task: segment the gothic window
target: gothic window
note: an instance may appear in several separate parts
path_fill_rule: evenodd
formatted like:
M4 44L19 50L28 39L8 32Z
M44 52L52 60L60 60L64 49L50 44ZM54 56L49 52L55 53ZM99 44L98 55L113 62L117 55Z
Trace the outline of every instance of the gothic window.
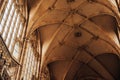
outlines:
M36 75L36 71L38 67L37 66L37 60L34 54L35 54L34 49L32 46L32 43L30 42L28 42L27 45L26 53L24 54L26 54L24 60L23 66L24 66L22 73L23 78L24 76L23 80L31 80L32 79L32 75ZM29 67L29 68L28 69L28 67Z
M9 34L7 35L6 44L8 48L9 46L11 41L11 37L13 34L12 35L14 28L14 26L16 21L17 15L17 13L16 10L13 16L13 19L11 23L11 26L9 30Z
M5 6L4 8L1 13L2 13L2 16L0 18L0 34L1 34L3 39L5 43L8 48L8 49L12 55L13 53L14 55L18 54L14 52L16 52L16 48L18 47L16 43L17 39L21 44L22 42L23 39L22 39L24 35L24 29L25 31L24 23L25 21L22 13L21 13L19 5L13 0L8 0L6 4L6 8Z

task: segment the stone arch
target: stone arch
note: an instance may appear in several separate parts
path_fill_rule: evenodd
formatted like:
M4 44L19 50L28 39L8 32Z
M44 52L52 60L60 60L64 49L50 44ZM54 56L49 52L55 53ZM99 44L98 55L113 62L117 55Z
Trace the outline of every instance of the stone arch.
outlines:
M119 56L116 55L112 53L107 53L103 54L96 56L96 59L107 69L110 74L112 74L115 79L118 80L120 79L120 60Z
M85 62L74 61L74 62L69 70L67 74L65 74L66 69L67 70L69 63L70 65L71 60L58 60L54 61L48 64L47 66L49 70L50 74L50 79L53 80L57 80L55 79L62 80L73 80L73 79L77 80L82 79L80 80L89 79L95 79L106 80L106 78L105 78L100 74L93 69L95 68L91 68L89 65L89 63L87 64L83 63ZM120 58L116 55L112 53L103 53L105 54L101 54L95 57L95 59L97 59L105 68L113 77L115 80L119 80L120 76Z

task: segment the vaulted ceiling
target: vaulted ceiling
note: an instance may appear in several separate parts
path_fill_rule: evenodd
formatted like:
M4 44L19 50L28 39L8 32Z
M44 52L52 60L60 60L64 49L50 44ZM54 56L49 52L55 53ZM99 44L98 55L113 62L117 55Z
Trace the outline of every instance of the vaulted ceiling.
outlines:
M36 29L41 26L43 26L39 23L41 22L41 18L46 15L49 14L50 8L53 8L51 7L55 6L57 10L57 6L59 10L60 6L63 6L61 8L71 9L70 8L68 3L67 5L67 0L63 0L59 1L59 0L58 1L54 0L48 0L50 1L44 0L28 0L29 14L29 23L28 27L29 25L28 34L31 33ZM85 1L91 1L89 2L96 1L97 1L106 5L112 9L113 9L113 11L117 12L117 11L115 8L114 10L115 6L111 6L109 1L115 2L111 0L106 1L94 0L81 0L79 3L79 0L76 0L74 4L72 6L76 5L76 6ZM47 11L47 14L44 15L44 13L46 13ZM71 1L73 0L69 0Z
M45 0L28 0L29 19L28 24L27 36L28 36L37 29L40 33L41 43L42 44L43 66L48 66L50 72L51 78L51 80L88 80L92 79L103 80L119 80L120 76L120 71L119 66L120 68L120 62L119 58L120 54L120 47L118 39L118 33L116 30L118 26L119 18L119 14L117 8L108 1L98 0ZM110 61L111 59L112 63Z

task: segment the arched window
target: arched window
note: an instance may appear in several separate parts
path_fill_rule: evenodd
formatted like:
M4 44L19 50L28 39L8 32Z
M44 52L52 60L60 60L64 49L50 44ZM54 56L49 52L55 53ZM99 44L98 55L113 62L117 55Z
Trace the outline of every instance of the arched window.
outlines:
M37 62L37 58L36 60L34 49L31 42L29 42L27 43L27 47L26 51L23 65L24 67L22 72L23 80L31 80L32 79L32 75L36 75L36 71L38 67L37 64L38 66ZM28 67L29 67L29 68L28 69Z
M6 6L2 11L4 10L4 14L3 15L0 19L0 34L1 34L3 39L5 43L8 48L8 49L12 55L14 53L14 49L16 46L16 39L19 39L19 41L24 40L22 39L23 37L25 28L24 25L25 22L24 17L21 11L20 12L20 8L19 6L16 2L15 0L8 0L6 4Z

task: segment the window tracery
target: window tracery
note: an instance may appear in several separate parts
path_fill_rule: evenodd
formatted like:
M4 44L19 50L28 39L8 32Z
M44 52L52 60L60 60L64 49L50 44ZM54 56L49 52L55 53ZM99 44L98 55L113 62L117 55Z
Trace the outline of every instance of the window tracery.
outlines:
M25 21L22 13L20 10L20 8L18 4L16 4L18 3L14 1L16 0L8 0L10 1L5 1L7 2L6 5L2 11L3 11L2 14L0 24L0 32L2 36L2 37L6 44L11 54L13 54L15 48L15 44L17 40L16 40L17 38L21 40L19 41L24 40L21 38L23 38L25 26L24 25Z

